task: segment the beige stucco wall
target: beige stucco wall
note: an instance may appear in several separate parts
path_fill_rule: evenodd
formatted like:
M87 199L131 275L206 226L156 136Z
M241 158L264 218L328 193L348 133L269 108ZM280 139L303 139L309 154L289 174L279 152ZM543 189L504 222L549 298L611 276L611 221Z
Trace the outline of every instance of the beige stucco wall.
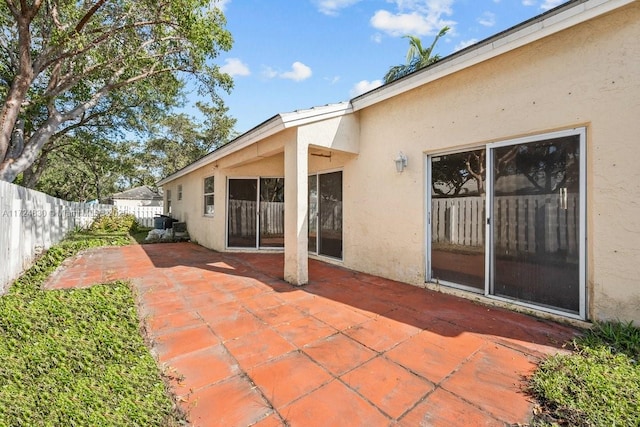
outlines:
M424 155L466 147L481 147L484 143L581 126L587 127L587 160L588 294L591 317L597 319L618 318L640 320L640 209L640 175L637 163L640 158L640 42L640 1L616 12L568 30L360 111L360 155L345 171L345 266L413 284L421 284L425 277L425 172ZM403 174L395 172L393 160L401 150L408 155L409 165Z
M417 285L423 285L425 280L425 214L426 192L425 159L427 155L468 148L484 147L487 143L585 126L587 134L587 293L589 318L598 320L617 318L640 322L640 249L638 245L640 238L640 174L636 164L640 158L640 42L640 2L636 2L613 13L554 35L343 117L285 130L168 183L164 188L171 190L173 215L188 224L190 235L200 244L220 251L225 250L226 186L228 177L285 176L284 148L286 144L309 144L308 173L343 170L344 260L340 263L346 267ZM215 216L203 216L203 179L215 175ZM394 161L400 150L408 156L408 168L402 173L396 173ZM183 201L177 201L177 187L183 184Z

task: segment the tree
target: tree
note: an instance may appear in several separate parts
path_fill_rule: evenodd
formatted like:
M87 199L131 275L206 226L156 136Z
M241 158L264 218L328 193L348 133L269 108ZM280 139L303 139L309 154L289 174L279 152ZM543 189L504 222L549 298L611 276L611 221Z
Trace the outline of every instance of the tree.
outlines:
M410 44L406 57L406 63L390 67L389 71L384 75L384 82L389 83L434 63L441 59L438 54L433 55L433 50L438 40L446 34L451 28L445 25L439 32L434 39L432 43L428 48L424 48L421 41L418 37L410 35L404 37L409 39Z
M155 136L142 144L137 155L138 163L153 176L155 180L168 176L199 159L211 151L229 142L235 136L234 127L237 120L227 116L228 109L221 101L212 106L196 103L204 118L203 122L194 122L192 118L184 114L168 116L157 123L153 132Z
M230 49L232 41L230 33L224 29L225 19L221 11L207 0L100 0L79 2L68 0L47 1L39 0L3 0L0 6L0 40L0 91L3 101L0 111L0 179L10 181L37 162L44 149L45 164L48 158L46 149L58 135L63 136L84 127L105 126L112 120L125 125L136 120L136 114L127 114L133 109L150 112L174 105L183 85L182 76L194 75L203 88L215 97L217 89L231 90L231 77L206 64L221 51Z
M482 149L471 151L444 155L433 158L432 175L432 189L435 197L445 196L452 197L456 197L460 195L482 195L485 191L485 181L486 177L485 166L485 161L486 151ZM475 192L472 186L466 185L471 181L475 181Z
M50 167L45 169L35 187L38 190L65 200L84 201L103 198L117 191L121 191L127 184L122 180L123 176L131 175L133 165L127 154L130 150L129 144L121 142L114 142L107 140L98 140L92 135L79 131L74 137L66 136L59 138L56 142L56 149L47 153L50 160L57 167Z

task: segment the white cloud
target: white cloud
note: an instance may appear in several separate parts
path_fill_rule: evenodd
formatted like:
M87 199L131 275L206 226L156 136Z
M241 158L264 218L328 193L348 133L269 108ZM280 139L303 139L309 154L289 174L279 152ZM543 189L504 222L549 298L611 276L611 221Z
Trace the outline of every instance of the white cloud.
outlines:
M494 13L490 12L485 12L477 19L478 23L486 27L492 27L495 25L496 21L496 16Z
M556 7L563 3L567 2L567 0L544 0L540 6L539 5L540 9L544 10L548 10ZM538 4L538 1L534 0L522 0L522 4L525 6L534 6Z
M325 15L334 16L338 14L340 10L350 6L359 2L361 0L315 0L315 4L317 5L319 11Z
M452 26L456 23L453 21L444 19L444 16L450 16L453 12L451 6L454 0L387 0L396 5L397 11L393 13L387 10L377 10L370 20L371 25L377 29L393 36L401 36L409 34L421 36L423 35L436 34L440 29L446 25Z
M335 76L331 78L327 77L325 77L324 80L329 81L330 84L333 85L337 83L341 80L341 77L339 76Z
M354 85L350 91L350 97L352 98L360 95L381 86L383 84L382 80L376 80L372 81L362 80Z
M289 79L295 81L302 81L308 79L312 74L311 68L304 64L297 61L292 64L292 70L278 74L278 76L284 79Z
M454 48L454 51L458 51L463 49L474 44L478 42L479 40L475 38L473 38L468 40L459 42Z
M382 42L383 36L381 33L375 33L375 34L371 36L371 40L375 43L379 43L378 44Z
M263 66L262 75L267 78L269 79L274 78L278 76L278 72L272 68L267 66Z
M546 10L552 9L553 8L565 2L567 0L545 0L541 6L541 9Z
M225 60L225 65L219 68L221 72L228 74L233 77L236 76L247 76L251 74L249 67L245 64L238 58L229 58Z

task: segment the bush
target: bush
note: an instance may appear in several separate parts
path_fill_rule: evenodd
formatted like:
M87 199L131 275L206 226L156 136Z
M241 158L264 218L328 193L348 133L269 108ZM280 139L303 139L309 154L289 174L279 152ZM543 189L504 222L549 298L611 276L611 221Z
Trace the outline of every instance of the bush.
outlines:
M134 215L130 214L124 214L118 213L117 209L114 208L110 213L98 215L90 226L90 231L111 232L136 232L140 227Z

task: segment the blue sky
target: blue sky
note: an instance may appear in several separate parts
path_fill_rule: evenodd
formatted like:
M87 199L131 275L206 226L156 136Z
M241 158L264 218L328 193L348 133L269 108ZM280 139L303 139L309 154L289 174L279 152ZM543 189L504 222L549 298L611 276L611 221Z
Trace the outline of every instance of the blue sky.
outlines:
M419 36L425 45L429 45L440 28L448 24L452 29L437 45L434 51L444 56L488 37L561 4L564 0L214 0L227 16L227 27L234 39L233 48L216 59L216 63L234 79L234 89L223 97L231 115L237 119L236 130L242 134L276 114L344 101L379 86L382 78L390 66L404 63L409 41L402 36L409 34Z

